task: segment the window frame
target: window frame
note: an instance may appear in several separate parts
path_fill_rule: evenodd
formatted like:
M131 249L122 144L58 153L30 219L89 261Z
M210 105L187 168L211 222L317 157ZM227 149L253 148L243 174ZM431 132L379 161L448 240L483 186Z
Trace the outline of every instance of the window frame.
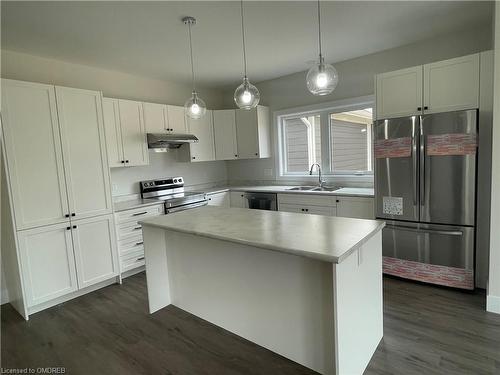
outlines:
M374 95L359 97L293 108L277 111L273 113L274 121L274 138L276 178L279 180L295 181L299 182L317 180L318 176L315 172L311 177L308 172L286 172L286 151L284 124L286 119L301 117L306 117L316 115L320 115L321 139L321 163L322 173L325 180L338 183L343 182L360 182L373 183L373 170L353 173L350 171L331 171L331 147L330 114L351 111L371 107L373 112L373 117L375 120L375 102Z

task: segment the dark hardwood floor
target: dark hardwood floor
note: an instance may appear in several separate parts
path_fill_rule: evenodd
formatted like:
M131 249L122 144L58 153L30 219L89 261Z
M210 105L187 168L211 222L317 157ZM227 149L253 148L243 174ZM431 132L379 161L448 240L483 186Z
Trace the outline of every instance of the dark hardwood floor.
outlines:
M49 367L64 366L67 374L177 374L181 375L198 374L315 374L314 372L174 307L169 307L153 315L147 313L146 283L144 273L125 279L123 286L114 285L34 315L27 323L8 305L3 305L1 311L1 359L3 368ZM386 278L384 282L384 337L365 374L500 374L500 316L484 312L484 294L480 292L468 293Z

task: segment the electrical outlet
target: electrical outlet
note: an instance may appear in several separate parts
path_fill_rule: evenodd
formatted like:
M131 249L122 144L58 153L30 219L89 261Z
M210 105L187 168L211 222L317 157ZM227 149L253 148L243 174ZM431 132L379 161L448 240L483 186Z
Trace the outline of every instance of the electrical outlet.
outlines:
M273 175L273 169L271 168L265 168L264 171L264 176L268 177L272 177Z
M117 193L118 191L118 185L116 184L112 184L112 193Z

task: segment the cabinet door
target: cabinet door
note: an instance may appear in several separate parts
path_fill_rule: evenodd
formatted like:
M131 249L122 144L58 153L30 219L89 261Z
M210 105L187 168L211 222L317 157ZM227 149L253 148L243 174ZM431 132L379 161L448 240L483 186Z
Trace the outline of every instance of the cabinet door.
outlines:
M376 119L382 119L421 114L422 106L422 66L419 66L410 68L376 75Z
M241 159L250 159L259 157L259 144L258 131L257 108L249 110L236 110L236 127L237 143L238 157Z
M367 219L374 219L374 199L366 197L337 197L337 216L354 218Z
M188 119L189 131L190 133L195 135L200 141L197 143L190 144L190 151L191 161L195 162L202 161L210 161L215 160L215 155L213 131L212 111L207 110L206 114L200 119L195 120L193 119Z
M18 236L20 255L23 271L24 284L28 305L33 306L56 298L77 290L76 270L69 222L28 230L18 232Z
M109 167L120 167L124 166L124 161L122 138L120 123L118 101L117 99L107 98L102 98L103 108L103 115L106 139L108 159Z
M177 106L167 105L167 115L168 127L172 133L184 134L187 133L187 128L186 124L185 111L183 106Z
M165 116L166 115L165 110L166 106L162 104L150 103L142 103L143 109L144 118L144 122L146 133L165 133L169 130L167 124Z
M336 207L334 206L325 207L309 205L305 205L287 204L283 203L279 205L279 211L288 212L308 214L312 214L328 216L336 216Z
M107 159L103 122L101 96L100 92L62 87L56 87L57 108L59 117L66 181L71 217L82 218L111 213L112 209L109 169Z
M479 54L466 56L424 65L424 113L431 113L444 112L479 108Z
M63 164L54 88L53 86L8 80L2 80L2 103L1 111L7 160L7 171L10 180L15 217L16 229L24 229L67 221L65 217L69 212Z
M80 289L108 279L118 275L118 261L116 239L113 217L112 215L106 215L87 219L72 221L72 229L74 250L77 270L78 281L78 285Z
M248 208L248 205L243 192L230 192L230 207L244 208Z
M125 166L136 166L149 164L149 157L146 137L146 133L143 120L142 107L142 103L128 100L118 99L122 138L122 142L124 151Z
M219 193L213 194L208 195L208 205L223 207L230 207L230 194L227 192L223 192Z
M235 110L215 110L213 113L215 147L215 154L216 160L229 160L238 158L237 150L236 129Z

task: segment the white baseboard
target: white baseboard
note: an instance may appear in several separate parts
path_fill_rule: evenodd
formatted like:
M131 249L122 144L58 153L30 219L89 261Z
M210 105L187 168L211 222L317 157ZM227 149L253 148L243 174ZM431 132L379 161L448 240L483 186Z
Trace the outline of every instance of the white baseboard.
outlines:
M7 289L2 288L0 292L0 304L2 305L10 302L9 294Z
M487 297L486 310L489 312L500 314L500 297L498 296L488 295Z

